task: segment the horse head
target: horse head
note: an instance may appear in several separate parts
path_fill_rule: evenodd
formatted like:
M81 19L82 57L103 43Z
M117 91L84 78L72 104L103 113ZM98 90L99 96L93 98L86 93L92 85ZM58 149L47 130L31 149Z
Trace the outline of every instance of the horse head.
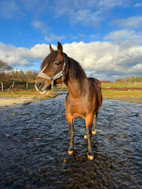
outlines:
M54 86L54 85L58 84L62 82L64 82L65 78L66 61L66 57L67 57L65 53L63 53L63 48L61 44L61 43L58 42L57 50L54 50L49 44L50 49L50 53L44 60L41 65L41 70L38 75L35 82L35 86L36 90L42 94L45 94L48 90L53 88Z

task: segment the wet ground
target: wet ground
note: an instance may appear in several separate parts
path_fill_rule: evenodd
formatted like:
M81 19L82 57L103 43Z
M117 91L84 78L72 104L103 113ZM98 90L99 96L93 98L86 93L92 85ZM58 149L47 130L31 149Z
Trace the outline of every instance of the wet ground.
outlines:
M75 134L74 138L75 148L75 152L73 157L69 157L67 154L69 143L68 127L65 115L64 102L65 95L59 95L57 98L45 101L32 103L26 106L19 106L7 108L0 110L0 188L3 189L20 188L35 189L39 188L44 189L82 188L80 189L93 188L95 189L112 188L110 189L119 188L123 189L128 188L142 188L142 117L140 116L142 113L142 105L125 102L109 100L104 100L98 116L97 129L97 135L92 137L94 154L95 157L93 161L89 161L86 156L87 148L87 141L85 141L83 137L85 129L85 123L83 119L79 118L75 118Z

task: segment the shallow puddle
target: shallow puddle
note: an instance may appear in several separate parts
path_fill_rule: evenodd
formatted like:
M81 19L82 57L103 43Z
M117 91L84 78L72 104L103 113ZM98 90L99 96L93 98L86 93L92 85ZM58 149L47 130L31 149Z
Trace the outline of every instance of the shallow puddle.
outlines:
M65 95L59 95L57 98L45 101L32 103L26 106L19 106L7 108L0 110L0 188L30 188L28 189L45 188L51 189L56 188L93 188L97 189L104 188L142 188L142 117L138 116L142 114L142 105L125 102L109 100L104 100L98 116L97 127L97 135L92 137L94 155L95 157L93 161L89 161L86 156L87 148L87 141L84 140L85 124L84 120L80 118L75 118L75 134L74 138L75 150L73 157L67 156L67 151L69 144L68 126L65 115L64 102Z

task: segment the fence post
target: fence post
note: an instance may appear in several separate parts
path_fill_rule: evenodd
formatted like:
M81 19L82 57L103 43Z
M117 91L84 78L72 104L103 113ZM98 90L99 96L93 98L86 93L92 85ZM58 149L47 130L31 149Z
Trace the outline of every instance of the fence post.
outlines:
M13 89L15 84L14 80L13 83L11 87L13 91Z
M3 91L3 82L1 80L1 91Z
M28 81L26 81L26 90L28 90Z

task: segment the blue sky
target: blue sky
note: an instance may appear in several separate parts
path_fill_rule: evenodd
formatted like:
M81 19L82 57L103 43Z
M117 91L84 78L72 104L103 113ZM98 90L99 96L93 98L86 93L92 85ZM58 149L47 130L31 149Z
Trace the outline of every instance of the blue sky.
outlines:
M93 76L103 80L115 80L122 77L142 75L142 1L134 0L87 0L89 1L81 0L29 0L0 0L0 60L7 62L15 69L19 69L35 71L39 71L40 64L45 57L49 52L48 44L52 44L55 49L58 41L59 41L63 44L64 50L69 56L74 58L82 65L88 76Z

